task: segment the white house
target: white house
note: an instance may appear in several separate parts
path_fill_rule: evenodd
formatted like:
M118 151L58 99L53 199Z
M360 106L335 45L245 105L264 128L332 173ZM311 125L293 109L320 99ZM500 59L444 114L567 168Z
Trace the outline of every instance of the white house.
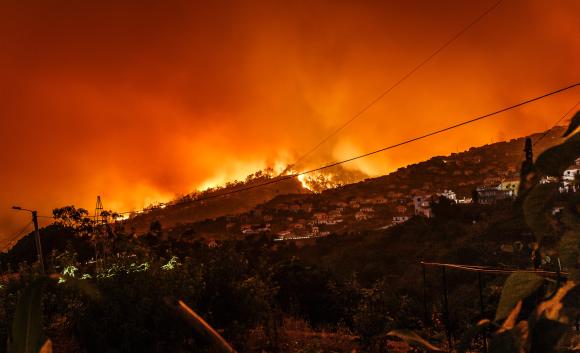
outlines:
M568 169L563 172L563 180L569 182L574 181L577 175L580 176L580 168L576 168L574 167Z
M408 216L394 216L392 222L393 225L400 224L401 224L409 220L411 218Z
M575 166L574 166L567 169L563 172L562 181L562 187L560 188L560 192L574 192L578 191L579 186L575 183L576 178L580 176L580 169Z
M454 202L457 202L457 197L455 192L451 190L444 190L443 192L438 195L445 197L450 200Z

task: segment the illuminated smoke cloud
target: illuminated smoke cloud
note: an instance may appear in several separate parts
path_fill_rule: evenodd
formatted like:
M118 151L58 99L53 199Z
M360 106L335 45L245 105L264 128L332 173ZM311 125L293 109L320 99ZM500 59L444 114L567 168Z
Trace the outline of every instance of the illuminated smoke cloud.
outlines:
M54 207L73 204L91 209L97 194L102 195L106 208L133 209L199 188L240 178L256 170L291 163L355 113L490 5L486 2L448 1L289 2L253 1L248 2L110 1L6 3L0 13L0 101L1 187L0 196L0 239L26 220L8 210L15 203L37 208L46 215ZM551 90L579 78L580 40L576 15L580 10L579 2L504 2L490 15L302 164L303 169L375 149ZM545 129L575 101L578 92L571 92L470 127L344 166L343 172L380 175L403 165L437 155Z

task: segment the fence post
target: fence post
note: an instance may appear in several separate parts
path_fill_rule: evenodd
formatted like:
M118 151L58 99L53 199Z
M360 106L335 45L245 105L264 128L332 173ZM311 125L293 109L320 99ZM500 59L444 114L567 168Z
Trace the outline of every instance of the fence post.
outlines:
M480 310L481 318L482 320L484 316L484 312L483 291L483 284L482 273L478 272L479 297L480 305ZM485 329L482 333L483 344L485 353L489 352L488 351L487 338L487 332Z
M450 321L448 303L447 281L446 278L446 268L442 266L442 277L444 301L444 317L448 342L449 350L451 353L452 349L452 338L450 325Z
M424 318L425 326L430 326L430 319L427 306L427 302L426 273L426 267L424 263L421 263L422 267L423 285L423 298L424 314Z

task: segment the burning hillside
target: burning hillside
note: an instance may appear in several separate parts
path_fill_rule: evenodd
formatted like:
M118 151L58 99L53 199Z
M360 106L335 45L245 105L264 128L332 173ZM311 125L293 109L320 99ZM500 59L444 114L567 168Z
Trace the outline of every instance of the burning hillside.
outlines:
M164 205L164 207L152 207L142 213L132 215L129 219L125 221L125 226L139 234L148 231L153 220L158 220L166 227L170 228L176 225L217 218L221 216L246 212L260 204L266 202L279 195L309 193L296 178L287 179L283 176L272 177L268 172L258 172L248 177L245 181L228 182L225 186L212 188L187 195Z

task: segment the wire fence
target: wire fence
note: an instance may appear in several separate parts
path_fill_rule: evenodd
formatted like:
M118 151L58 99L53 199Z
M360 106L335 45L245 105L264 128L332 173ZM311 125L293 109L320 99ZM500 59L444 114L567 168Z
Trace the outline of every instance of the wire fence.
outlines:
M468 311L473 317L463 318L469 321L492 317L494 313L489 310L491 298L485 296L484 291L489 276L505 276L514 273L528 273L547 278L564 281L569 277L569 272L559 271L531 270L525 269L500 268L485 266L456 264L421 261L423 290L423 300L424 322L427 327L434 327L432 317L435 312L441 316L448 347L451 352L456 343L456 337L459 330L460 314L461 310ZM449 271L471 272L477 276L477 307L463 308L454 307L453 303L454 299L458 301L465 301L466 298L454 298L450 293L450 284L458 285L450 281L450 276L455 275ZM479 346L481 351L488 353L487 334L483 333L479 338ZM439 269L438 284L434 284L430 281L428 269ZM575 320L575 333L580 332L580 322L578 316ZM433 289L439 289L440 299L433 295ZM439 310L436 303L440 303ZM473 282L465 282L469 283L472 287Z

